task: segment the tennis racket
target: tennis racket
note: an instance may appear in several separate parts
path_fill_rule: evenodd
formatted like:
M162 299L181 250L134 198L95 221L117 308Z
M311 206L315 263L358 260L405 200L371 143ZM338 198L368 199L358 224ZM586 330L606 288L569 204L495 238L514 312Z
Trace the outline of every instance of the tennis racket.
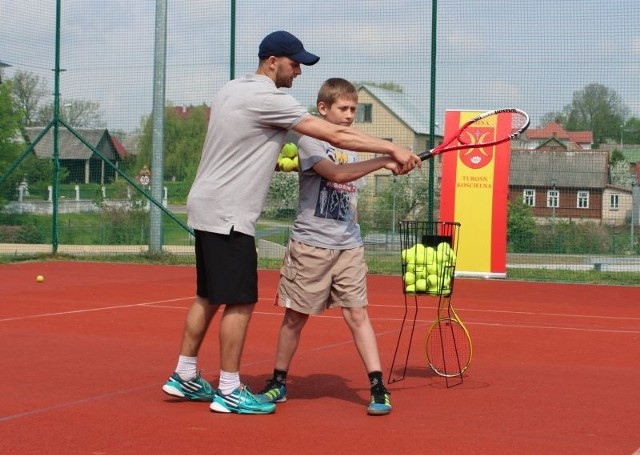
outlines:
M472 342L468 331L456 313L449 301L446 311L438 311L438 317L429 330L426 339L426 354L429 365L435 373L446 378L461 377L470 365L472 354Z
M509 141L517 137L525 131L529 127L530 121L529 117L524 111L513 108L507 108L505 109L493 110L481 114L471 119L465 123L453 134L444 139L444 141L433 149L425 152L419 155L420 159L424 161L440 154L452 151L464 149L490 147ZM476 134L479 128L485 128L490 125L509 125L510 122L510 128L504 127L496 128L496 135Z

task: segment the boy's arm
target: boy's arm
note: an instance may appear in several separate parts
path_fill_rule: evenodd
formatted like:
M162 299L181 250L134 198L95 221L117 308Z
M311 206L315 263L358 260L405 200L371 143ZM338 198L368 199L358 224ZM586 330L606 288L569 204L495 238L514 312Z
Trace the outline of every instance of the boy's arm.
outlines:
M389 169L395 174L399 173L401 166L390 157L384 156L363 161L338 165L329 159L323 159L312 165L315 172L331 182L340 183L345 183L354 181L370 173L383 168Z
M387 155L400 164L401 168L398 173L406 173L417 167L421 167L421 161L419 157L409 150L398 146L389 141L371 136L354 128L333 124L322 119L309 115L293 128L298 133L328 142L337 147L342 149L355 151L379 153Z

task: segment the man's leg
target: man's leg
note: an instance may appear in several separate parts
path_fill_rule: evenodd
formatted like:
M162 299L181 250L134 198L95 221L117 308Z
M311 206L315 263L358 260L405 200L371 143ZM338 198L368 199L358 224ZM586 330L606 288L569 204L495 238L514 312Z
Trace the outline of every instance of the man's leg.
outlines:
M197 356L211 321L219 305L210 305L207 298L197 297L189 308L185 321L179 357L175 372L170 377L163 387L163 391L172 396L199 401L212 401L214 393L209 383L201 377L197 369Z

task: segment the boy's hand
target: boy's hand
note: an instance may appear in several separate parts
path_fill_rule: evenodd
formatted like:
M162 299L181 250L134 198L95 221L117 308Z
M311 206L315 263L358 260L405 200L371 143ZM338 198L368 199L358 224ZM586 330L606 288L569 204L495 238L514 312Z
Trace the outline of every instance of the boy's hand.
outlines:
M397 148L395 152L391 155L395 161L399 164L401 168L397 174L405 174L411 171L416 167L421 167L422 162L418 156L409 150L401 148Z

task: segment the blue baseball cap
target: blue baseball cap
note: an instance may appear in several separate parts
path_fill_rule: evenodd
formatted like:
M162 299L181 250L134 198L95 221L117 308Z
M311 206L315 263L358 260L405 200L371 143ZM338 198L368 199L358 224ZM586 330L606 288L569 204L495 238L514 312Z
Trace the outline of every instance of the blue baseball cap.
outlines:
M258 55L260 59L264 59L270 56L286 56L299 63L310 66L315 64L319 61L319 57L305 50L301 41L292 34L285 31L276 31L267 35L260 44Z

